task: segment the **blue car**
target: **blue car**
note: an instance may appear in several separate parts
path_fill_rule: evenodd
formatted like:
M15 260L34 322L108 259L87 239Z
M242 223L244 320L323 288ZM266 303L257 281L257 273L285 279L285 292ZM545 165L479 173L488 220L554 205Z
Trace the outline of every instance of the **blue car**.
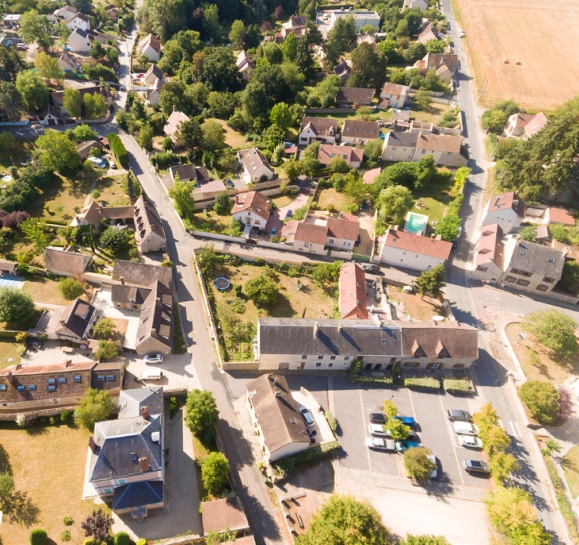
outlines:
M292 217L293 213L293 212L291 209L287 211L285 215L285 219L288 219Z
M397 420L401 421L404 425L408 426L413 429L416 427L416 422L414 418L408 416L398 415L394 417L394 420Z
M233 188L235 187L233 183L230 178L225 178L224 183L225 181L225 185L229 188Z
M418 448L419 444L415 442L411 441L398 441L396 442L395 443L395 450L398 452L404 452L409 449L412 448Z
M277 227L273 227L270 233L270 237L274 237L276 235L277 231Z

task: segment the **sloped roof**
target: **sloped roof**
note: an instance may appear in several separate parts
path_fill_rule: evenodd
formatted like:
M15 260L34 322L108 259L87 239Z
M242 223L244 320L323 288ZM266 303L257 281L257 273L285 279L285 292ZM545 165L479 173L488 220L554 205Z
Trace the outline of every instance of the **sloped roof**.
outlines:
M256 148L252 148L245 150L240 150L237 152L239 160L242 162L247 171L251 174L259 168L263 167L267 168L270 172L274 172L269 163L262 153Z
M541 112L540 112L534 116L524 128L526 134L529 138L533 136L546 126L548 120L546 116Z
M173 177L179 176L181 180L194 180L200 183L209 180L210 178L209 170L204 167L197 167L193 164L188 164L184 165L180 165L169 167Z
M140 320L137 332L137 348L148 339L152 338L168 347L172 347L173 323L173 298L172 291L164 284L157 280L150 286L151 292L143 304L140 315Z
M65 49L61 55L58 60L59 63L65 63L71 67L71 68L76 69L79 67L79 63L76 58L76 57L72 55L67 51Z
M176 132L180 124L185 121L189 121L190 119L187 115L179 111L173 111L164 126L164 133L168 136L173 136Z
M301 123L301 132L307 128L311 128L317 136L336 136L338 129L338 120L331 118L320 118L304 116Z
M385 82L381 91L381 93L395 95L407 95L409 91L410 87L405 85L397 84L389 82Z
M341 156L346 162L350 166L352 162L362 162L363 158L363 150L348 146L341 146L325 144L321 144L319 149L318 158L319 163L326 166L336 156Z
M309 444L310 440L304 423L298 411L285 377L277 375L269 374L255 379L247 384L248 395L263 434L263 438L270 452L273 453L291 443L298 442Z
M151 64L151 65L145 74L144 79L148 80L149 76L153 75L155 78L163 80L163 73L158 67L156 64Z
M113 285L111 289L111 301L114 303L118 303L142 305L145 301L151 292L152 289L141 287L122 285Z
M462 138L457 136L426 134L421 132L418 136L416 144L416 149L422 149L455 153L460 153L462 144Z
M252 191L251 192L240 194L235 197L235 202L231 213L234 214L245 211L254 213L255 214L263 219L267 220L269 217L272 204L272 201L260 192Z
M202 518L204 534L206 537L210 532L237 531L243 531L249 529L249 524L244 512L239 498L236 496L232 498L226 498L203 502L201 505L202 511Z
M45 268L49 270L54 270L73 273L76 274L82 274L86 269L92 260L92 256L75 252L70 250L66 250L54 247L47 247L44 254Z
M128 509L135 507L140 507L144 505L151 505L163 503L164 497L163 481L146 481L134 482L118 487L114 488L113 505L113 510Z
M149 287L154 282L158 280L167 286L171 286L172 276L172 268L164 267L142 263L136 263L128 261L119 260L115 260L112 277L115 281L123 281L128 284L145 287Z
M417 143L418 139L418 133L398 132L389 132L386 136L387 146L402 147L416 148Z
M81 299L77 298L68 304L63 310L60 316L60 323L57 330L64 326L79 337L83 337L85 334L93 316L95 309L92 305Z
M339 306L341 319L368 319L368 306L364 271L356 263L347 263L342 266L340 270L339 281Z
M103 149L103 144L96 140L89 140L76 145L75 148L80 158L84 159L88 157L90 152L93 148L99 149Z
M367 88L340 87L337 94L336 99L338 103L344 102L348 102L362 104L367 104L371 103L373 98L375 94L375 89Z
M418 347L422 352L424 357L431 358L438 358L444 356L456 359L476 359L478 355L478 329L458 322L436 322L432 321L422 322L405 321L399 322L402 326L402 335L404 351L404 356L410 357L415 356Z
M18 263L11 261L0 259L0 271L8 272L12 273L16 271L16 266L17 268Z
M512 208L520 218L524 217L525 204L519 196L514 192L508 192L494 195L489 202L488 212L493 212Z
M565 255L562 251L535 243L519 240L514 247L509 263L508 269L520 269L537 275L549 277L558 281L561 277L565 260Z
M353 137L372 138L376 139L380 137L380 127L378 123L374 122L359 120L353 120L347 119L344 123L342 130L342 137Z
M294 241L298 241L309 242L309 243L325 245L327 240L327 226L317 225L312 223L298 222L294 236Z
M141 195L135 204L134 209L135 230L140 240L144 239L150 232L154 233L158 236L165 240L166 239L165 234L160 217L155 207Z
M404 250L445 260L449 257L452 246L452 243L423 236L416 235L402 231L389 229L386 235L385 246Z
M379 167L366 171L363 175L363 183L366 184L372 184L376 178L380 175L381 171L381 167Z
M549 207L548 211L549 223L558 223L571 226L575 226L575 218L572 212L568 210L562 208L554 207Z
M144 38L138 45L137 48L140 53L144 52L149 46L154 49L157 53L161 53L161 44L159 40L156 36L151 33Z
M118 418L131 418L141 416L143 407L147 407L149 414L155 415L163 413L163 386L150 386L146 388L140 388L128 390L121 390L118 404L120 408Z
M478 242L475 264L480 265L486 264L491 262L497 265L499 269L504 270L504 252L503 233L499 224L493 224L481 227L481 235Z
M359 235L360 225L358 218L355 216L350 216L349 219L341 218L328 218L327 222L328 236L346 240L355 241Z

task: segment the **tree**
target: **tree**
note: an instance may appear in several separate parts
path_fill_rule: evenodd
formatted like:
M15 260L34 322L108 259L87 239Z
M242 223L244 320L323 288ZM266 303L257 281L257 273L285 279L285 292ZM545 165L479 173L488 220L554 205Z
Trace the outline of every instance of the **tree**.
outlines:
M132 542L130 537L128 533L122 531L115 534L113 542L113 545L131 545Z
M341 54L348 50L353 43L356 37L356 24L353 15L338 19L329 31L327 36L326 55L326 60L329 67L335 66Z
M253 300L256 305L259 306L270 304L276 304L279 292L278 284L269 276L263 273L258 277L248 280L245 284L243 291L249 299Z
M559 391L551 383L535 380L529 380L521 386L519 392L521 398L532 414L533 418L544 424L553 424L556 420L560 407L559 401L560 397Z
M99 236L99 246L109 250L114 256L126 249L130 241L130 237L127 230L113 227L109 227Z
M394 225L402 225L408 212L414 206L414 200L411 190L403 186L398 185L388 187L380 192L377 201L377 205L381 220L385 222L390 219Z
M107 318L100 318L94 325L92 329L93 334L97 339L101 339L106 340L112 338L115 332L116 328L115 323L111 319Z
M436 464L426 457L432 454L431 450L424 447L419 447L417 448L410 448L404 452L404 462L406 470L411 477L417 480L425 480L429 478L432 471L436 468Z
M439 298L442 294L442 290L446 285L444 281L445 279L445 271L444 264L441 264L434 267L429 270L423 271L418 279L414 281L414 286L421 295L422 298L428 294L435 298Z
M38 528L31 531L29 538L30 545L46 545L48 538L47 532L43 529Z
M16 121L20 120L21 114L21 97L14 84L4 81L5 82L0 81L0 119L3 121Z
M405 60L408 64L413 64L420 59L422 59L426 54L426 48L422 43L418 42L414 42L403 52L403 56Z
M413 106L415 109L427 112L430 111L431 103L432 102L431 95L426 91L420 89L415 95L413 99Z
M98 135L89 125L81 124L83 125L77 125L72 131L73 137L75 142L80 143L85 141L92 140L96 139Z
M219 414L213 394L209 391L205 390L194 389L188 395L186 405L185 423L194 435L200 436L209 428L213 426L218 422Z
M40 163L51 171L75 170L80 164L80 159L73 144L64 133L53 130L46 130L44 134L39 137L36 142L36 149L40 151Z
M495 455L506 452L511 443L511 439L506 433L504 429L500 426L495 424L490 429L484 430L481 434L484 438L484 448L491 460Z
M175 209L182 218L188 218L192 213L194 209L195 203L192 193L193 189L190 183L181 182L177 177L173 186L168 191L170 197L173 198Z
M243 49L245 45L246 32L244 23L240 20L237 20L232 23L231 29L229 35L229 39L234 49Z
M343 263L343 262L339 260L329 264L319 264L315 266L312 276L315 281L321 284L336 281L338 278L340 269ZM298 211L294 212L294 219L296 219L297 212L300 210L298 208Z
M202 461L201 470L202 481L205 488L212 496L219 496L228 483L229 479L230 466L226 457L220 452L212 452Z
M473 421L479 429L479 433L484 439L492 428L498 425L499 418L496 410L491 403L487 403L477 412L473 416Z
M348 81L348 85L353 87L376 88L381 87L386 80L386 59L382 53L368 44L364 42L354 49L351 54L352 66L351 75Z
M536 242L536 227L533 225L528 225L524 227L519 231L519 235L520 239L529 242Z
M437 54L444 53L444 52L446 45L444 41L440 41L435 39L433 39L426 42L425 47L426 51L430 53Z
M114 413L115 405L113 400L106 390L101 390L89 388L80 400L74 412L74 421L77 426L92 430L95 423L106 420Z
M287 162L285 162L283 166L283 170L285 174L289 180L291 182L295 181L300 175L302 170L302 166L300 162L294 158L290 158Z
M483 129L491 132L499 134L503 132L505 126L507 121L507 117L505 113L500 110L495 109L491 110L487 110L483 112L482 119L482 123Z
M222 125L216 121L212 121L205 123L201 126L202 134L203 148L209 151L219 151L225 146L225 132Z
M173 80L165 84L161 90L159 98L161 108L164 114L168 116L172 113L174 108L178 111L184 112L188 112L188 103L185 96L185 86L180 80L173 79Z
M59 284L59 288L63 297L69 300L72 300L77 298L84 294L84 287L77 280L73 278L68 277L60 280Z
M61 84L65 76L64 72L58 63L58 59L50 56L43 52L37 54L34 60L34 65L41 76L48 80L52 80L59 85Z
M182 141L186 147L194 147L201 144L203 137L203 132L197 120L193 119L189 119L189 120L181 122L177 130L177 138Z
M106 49L106 55L108 59L111 63L116 64L118 63L120 54L120 50L116 47L110 47Z
M281 102L274 105L270 113L270 121L285 130L286 130L293 125L293 117L289 107L285 102Z
M17 73L25 69L23 61L18 52L15 48L8 48L2 44L0 47L0 80L2 80L6 83L15 81Z
M109 541L111 528L113 524L113 519L104 513L101 508L97 511L93 511L91 516L81 523L81 527L85 532L85 537L92 537L96 543L95 545L105 544Z
M397 407L392 400L385 400L383 406L385 415L389 418L387 419L392 419L398 414L398 410Z
M48 245L48 241L45 234L44 229L35 218L30 218L18 224L20 229L34 244L35 250L38 253L43 252Z
M98 346L97 350L95 351L95 355L98 360L108 360L113 358L117 356L121 353L121 349L115 342L107 340L100 340Z
M494 455L490 460L490 465L491 473L497 485L502 484L510 478L511 474L519 470L520 467L516 459L511 453L499 452Z
M203 66L203 80L209 89L221 92L225 91L234 92L240 89L241 83L239 72L231 49L224 47L217 47L209 54L205 58Z
M105 57L106 53L105 49L101 43L96 41L94 41L91 46L89 55L96 60L100 60L101 58Z
M139 129L138 141L139 145L144 149L149 150L152 148L153 138L153 130L150 124L145 124Z
M451 545L445 538L441 536L425 535L420 536L416 536L409 534L406 539L402 540L400 545Z
M48 30L50 25L45 15L39 15L37 10L30 10L23 14L20 23L19 33L20 33L24 42L28 44L35 42L42 48L49 48L53 42L51 34Z
M293 31L291 31L286 37L284 41L281 46L283 56L285 60L293 61L297 58L298 45L298 41Z
M378 139L373 139L368 142L364 148L364 155L366 158L369 167L375 167L380 159L382 154L382 140Z
M406 440L409 436L411 431L410 427L402 423L402 421L397 419L390 418L387 422L384 427L385 430L389 431L390 436L393 440L398 441Z
M561 357L568 358L576 354L579 348L575 335L575 331L577 324L573 319L560 311L554 310L547 310L545 311L538 311L527 315L523 323L523 329L532 334L539 343Z
M26 107L33 110L41 110L48 102L50 92L47 86L37 74L30 70L26 70L17 74L16 81L16 88L20 94L23 102Z
M369 503L361 502L350 496L344 496L332 495L329 500L320 511L313 516L309 529L295 539L296 545L323 545L334 544L353 545L357 544L372 545L391 545L393 541L389 530L383 525L380 515Z
M90 119L98 119L102 118L106 115L107 109L106 103L103 96L99 93L89 94L91 93L85 93L83 97L84 106L85 114L85 118Z
M231 209L232 203L230 199L228 191L225 190L220 192L216 195L215 202L213 209L217 214L222 216L229 215Z
M16 139L13 134L7 131L2 131L0 134L0 148L6 152L11 152L16 146Z
M450 212L436 225L435 232L437 235L441 235L443 240L448 241L453 241L457 239L459 235L462 221L460 217L456 213Z

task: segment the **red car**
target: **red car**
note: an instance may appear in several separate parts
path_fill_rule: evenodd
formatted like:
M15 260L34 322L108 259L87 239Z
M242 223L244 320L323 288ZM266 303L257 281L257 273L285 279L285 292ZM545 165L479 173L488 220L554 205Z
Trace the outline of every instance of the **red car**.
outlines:
M17 50L20 51L26 51L28 47L24 44L18 44L17 46Z

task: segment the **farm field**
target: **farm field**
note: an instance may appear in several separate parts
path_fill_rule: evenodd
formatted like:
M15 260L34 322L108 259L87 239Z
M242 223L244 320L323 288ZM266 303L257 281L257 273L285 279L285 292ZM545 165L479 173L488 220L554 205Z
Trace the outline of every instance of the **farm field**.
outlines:
M524 108L535 111L543 110L551 111L561 104L579 94L579 72L570 68L579 64L579 50L571 45L579 43L579 4L574 0L547 1L530 0L453 0L453 6L457 19L466 33L465 44L473 65L477 89L484 85L485 91L481 100L483 106L491 106L503 100L513 99ZM503 55L509 60L504 64Z

